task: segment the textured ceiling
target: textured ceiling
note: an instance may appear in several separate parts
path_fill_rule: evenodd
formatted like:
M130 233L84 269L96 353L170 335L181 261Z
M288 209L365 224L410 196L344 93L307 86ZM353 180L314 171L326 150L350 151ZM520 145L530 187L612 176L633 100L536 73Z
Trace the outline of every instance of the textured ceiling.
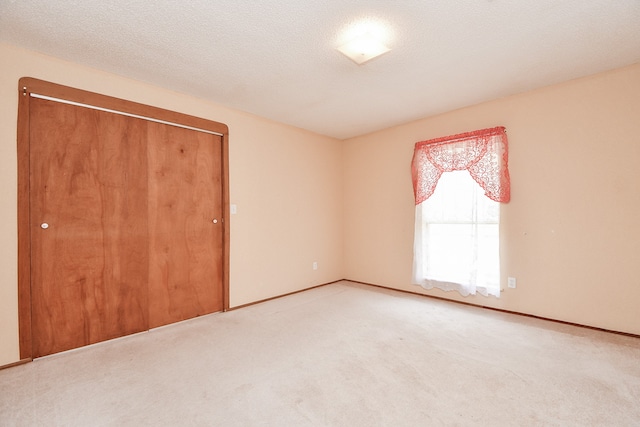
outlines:
M239 0L0 0L0 40L5 42L203 98L264 117L341 139L356 136L435 114L578 77L640 62L640 0L265 0L261 1ZM334 49L345 41L347 27L362 18L387 24L390 52L359 67Z

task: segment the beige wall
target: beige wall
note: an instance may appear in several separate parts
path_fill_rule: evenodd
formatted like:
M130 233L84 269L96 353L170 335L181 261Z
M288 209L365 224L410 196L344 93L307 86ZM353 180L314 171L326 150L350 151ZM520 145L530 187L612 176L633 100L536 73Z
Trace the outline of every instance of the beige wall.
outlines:
M232 307L340 279L344 276L342 246L342 151L340 141L321 136L216 105L206 101L6 45L0 43L0 196L3 201L0 208L0 366L18 361L16 219L17 176L16 151L17 85L19 77L30 76L226 123L230 130L230 199L239 212L231 217L231 269L230 298ZM318 271L311 270L313 261L318 261Z
M406 290L640 335L640 67L633 66L486 103L344 141L345 259L346 278ZM500 125L506 126L510 145L511 202L502 206L501 245L503 288L509 275L517 278L517 289L505 289L500 299L479 296L466 298L439 290L425 291L411 283L414 207L409 166L415 141Z

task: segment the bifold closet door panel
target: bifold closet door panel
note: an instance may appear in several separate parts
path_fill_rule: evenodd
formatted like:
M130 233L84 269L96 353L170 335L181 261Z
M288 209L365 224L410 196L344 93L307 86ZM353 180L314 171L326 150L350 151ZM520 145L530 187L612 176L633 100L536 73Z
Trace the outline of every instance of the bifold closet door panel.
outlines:
M149 122L148 126L149 222L149 323L151 328L223 310L222 279L223 246L222 201L222 140L220 136L173 126Z
M32 97L30 101L30 208L33 356L37 357L141 331L148 329L148 303L146 285L148 278L146 136L147 122L119 115Z

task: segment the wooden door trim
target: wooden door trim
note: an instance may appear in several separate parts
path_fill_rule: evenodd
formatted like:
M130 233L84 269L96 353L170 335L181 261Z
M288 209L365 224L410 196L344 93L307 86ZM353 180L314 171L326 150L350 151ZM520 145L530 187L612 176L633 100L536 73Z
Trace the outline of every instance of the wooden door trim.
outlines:
M17 199L18 203L18 305L19 340L20 359L32 359L31 305L31 245L30 222L30 164L29 141L29 97L21 93L19 97L17 127L18 189Z
M28 77L24 77L19 80L18 91L19 100L18 105L17 135L18 181L18 309L20 359L32 359L31 288L31 247L30 224L30 171L29 106L32 93L145 117L205 130L222 135L222 194L223 216L223 310L227 311L229 307L229 254L230 244L229 233L230 229L229 212L229 166L228 127L224 124L201 118L138 103L82 90Z

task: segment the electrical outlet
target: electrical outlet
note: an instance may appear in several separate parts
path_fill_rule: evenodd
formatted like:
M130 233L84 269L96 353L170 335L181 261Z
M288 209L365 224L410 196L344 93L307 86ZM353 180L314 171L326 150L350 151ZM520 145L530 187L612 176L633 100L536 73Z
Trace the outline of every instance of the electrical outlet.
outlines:
M508 287L511 288L516 288L517 282L515 277L508 277Z
M314 261L312 266L313 270L317 270L318 268L318 263Z

